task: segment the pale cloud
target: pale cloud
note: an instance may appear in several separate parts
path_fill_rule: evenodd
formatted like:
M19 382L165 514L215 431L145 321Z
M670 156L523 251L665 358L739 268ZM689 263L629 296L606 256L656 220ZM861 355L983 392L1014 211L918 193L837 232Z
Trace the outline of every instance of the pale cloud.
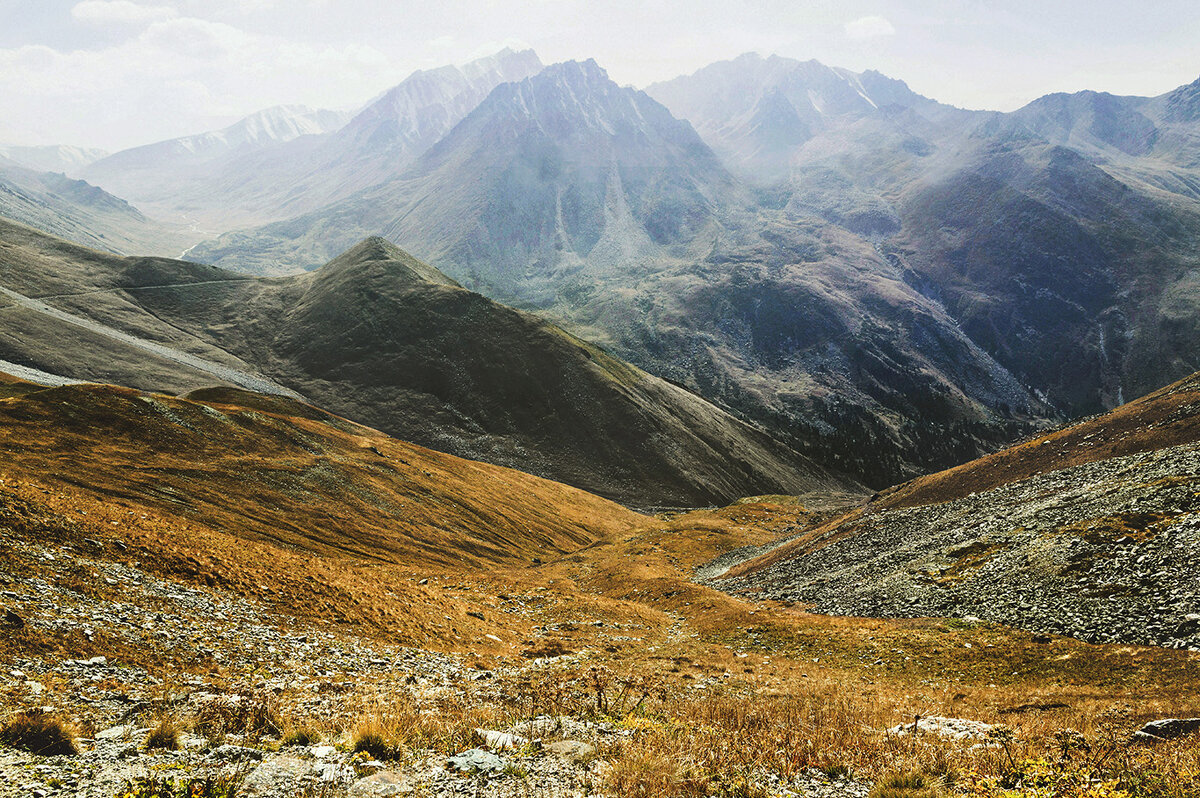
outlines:
M847 23L844 27L847 36L853 40L865 40L894 35L896 31L891 22L882 16L866 16Z
M517 38L507 38L502 40L492 40L479 45L466 56L465 61L470 61L489 56L507 48L517 52L531 49L531 45L527 41Z
M427 42L427 47L435 49L446 49L455 46L456 40L453 36L447 35L442 35Z
M0 125L0 135L10 137L24 129L57 131L48 140L83 143L114 149L221 127L255 110L283 103L301 103L325 107L342 107L404 77L383 53L368 45L301 42L247 31L229 24L182 16L152 22L136 35L104 48L62 51L39 44L0 50L0 92L10 124ZM31 124L21 129L11 120L28 120Z
M176 12L171 8L163 6L151 6L139 4L128 0L84 0L72 7L71 14L74 19L83 22L97 24L110 24L136 26L169 19L176 17Z

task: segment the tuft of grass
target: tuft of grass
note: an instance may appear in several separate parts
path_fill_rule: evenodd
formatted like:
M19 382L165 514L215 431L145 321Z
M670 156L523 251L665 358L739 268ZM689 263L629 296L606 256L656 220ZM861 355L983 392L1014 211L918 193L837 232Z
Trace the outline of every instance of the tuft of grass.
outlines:
M19 713L6 721L0 728L0 741L11 747L23 749L38 755L74 755L79 753L74 733L69 724L59 717L36 710L27 710Z
M173 720L164 715L148 734L145 745L146 750L177 750L180 746L179 740L180 730Z
M944 794L940 780L931 777L919 771L904 771L885 774L874 786L869 794L869 798L941 798Z
M404 752L404 744L390 724L384 722L377 718L371 718L360 722L355 728L351 737L351 747L354 752L364 752L381 761L398 759Z
M219 741L229 734L243 735L251 739L261 739L264 735L279 735L282 723L279 716L275 696L265 691L251 693L223 695L206 702L196 708L192 722L195 729L212 740Z
M320 742L322 736L319 731L310 726L301 724L286 729L281 742L283 746L299 746L306 747Z

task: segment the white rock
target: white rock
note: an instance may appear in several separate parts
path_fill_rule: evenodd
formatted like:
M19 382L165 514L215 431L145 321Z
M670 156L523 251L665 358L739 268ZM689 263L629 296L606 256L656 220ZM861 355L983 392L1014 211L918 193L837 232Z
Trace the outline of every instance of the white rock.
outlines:
M916 733L927 733L958 740L979 739L985 739L994 727L989 724L966 719L933 716L920 718L915 727ZM889 733L900 735L906 735L914 733L914 724L906 723L890 728Z
M476 728L475 731L485 742L490 749L495 750L500 750L516 748L524 745L528 743L528 739L522 736L512 733Z
M118 725L96 733L95 740L103 740L107 741L125 739L129 737L133 727L126 725Z

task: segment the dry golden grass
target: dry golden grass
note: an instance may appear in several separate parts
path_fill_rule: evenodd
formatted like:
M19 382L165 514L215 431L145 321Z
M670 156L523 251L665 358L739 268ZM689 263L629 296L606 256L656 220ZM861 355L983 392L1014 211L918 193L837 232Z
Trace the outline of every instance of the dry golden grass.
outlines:
M79 752L74 731L66 721L57 715L46 713L39 709L21 711L7 719L0 727L0 742L12 747L26 750L39 755L72 755Z
M761 544L818 527L834 516L770 497L725 508L648 519L561 486L327 426L318 418L288 417L281 407L214 407L258 444L239 456L198 441L182 455L165 454L140 436L179 435L154 421L131 430L101 421L103 413L129 414L143 399L90 389L73 394L87 411L64 421L54 403L0 400L7 419L0 427L0 536L0 570L55 579L89 597L120 600L117 591L64 557L51 564L25 554L30 545L133 564L167 578L254 598L325 630L471 655L474 665L514 668L532 657L582 651L578 665L529 672L497 686L416 696L390 679L358 684L338 718L317 719L298 714L287 696L212 710L192 720L200 733L279 736L295 745L323 739L392 755L411 750L454 752L478 744L475 727L501 729L542 714L602 717L633 732L618 744L605 743L606 787L615 796L755 795L762 771L787 779L812 769L874 778L914 772L939 781L947 794L1053 796L1196 796L1200 749L1191 739L1150 749L1123 743L1139 722L1156 717L1200 714L1200 656L1192 652L1125 646L1094 646L1058 637L1047 644L1017 630L941 619L893 620L818 617L790 607L735 598L691 582L692 568L734 547ZM211 661L167 661L120 639L27 629L0 638L0 656L105 656L166 671L221 671ZM917 716L948 715L1009 725L1014 734L998 748L977 748L938 739L888 736L883 730ZM218 416L194 403L154 399L194 426ZM370 504L381 496L402 497L414 511L398 520ZM353 498L334 502L312 479L336 473L336 490ZM71 446L93 452L96 463L66 465ZM294 477L295 495L251 474Z
M148 733L145 743L146 750L162 749L167 750L177 750L180 745L180 729L173 719L168 716L164 715Z

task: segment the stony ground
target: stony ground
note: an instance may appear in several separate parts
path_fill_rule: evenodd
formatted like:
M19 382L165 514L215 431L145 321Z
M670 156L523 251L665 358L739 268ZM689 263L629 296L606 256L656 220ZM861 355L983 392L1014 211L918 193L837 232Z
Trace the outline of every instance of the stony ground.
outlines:
M364 715L380 709L385 716L396 697L436 724L440 706L503 703L508 687L536 677L553 681L554 670L585 666L589 652L531 660L500 668L480 668L467 657L398 646L297 622L256 603L220 591L166 581L137 568L37 546L22 553L42 564L37 576L0 571L0 595L9 631L95 641L98 649L158 652L162 666L140 657L138 664L103 655L83 657L19 656L0 664L0 696L5 712L33 708L69 719L80 733L78 756L41 756L0 746L0 796L113 798L143 778L181 779L236 776L247 797L410 795L437 796L577 796L598 794L608 762L604 757L633 732L617 723L542 716L463 736L451 746L412 747L385 761L351 750L350 732ZM832 778L814 771L786 783L769 773L760 774L765 796L864 796L868 783ZM148 749L149 734L162 718L169 718L179 729L178 750ZM109 598L86 595L67 586L81 571L108 589ZM288 729L297 724L324 730L321 739L288 740ZM265 726L253 722L268 714L275 719Z
M1193 555L1200 545L1200 446L1189 444L1049 472L957 500L904 509L868 510L811 538L733 553L699 571L711 584L735 593L799 603L819 613L858 616L975 618L1039 632L1067 635L1089 642L1125 643L1195 649L1200 646L1200 560ZM795 549L768 566L737 577L723 576L727 568L790 544Z

